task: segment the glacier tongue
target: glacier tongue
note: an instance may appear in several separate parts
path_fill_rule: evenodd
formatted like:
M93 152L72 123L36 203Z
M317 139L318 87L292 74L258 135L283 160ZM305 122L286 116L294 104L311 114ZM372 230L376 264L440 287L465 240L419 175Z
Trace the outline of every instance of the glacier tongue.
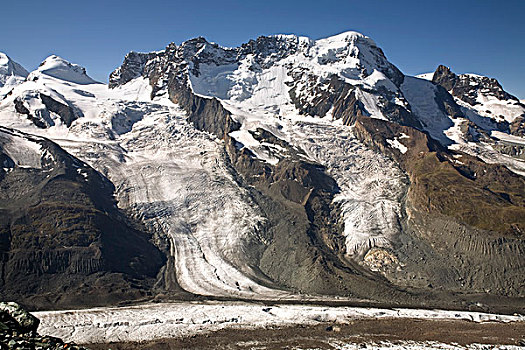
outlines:
M156 232L158 237L169 240L169 249L181 288L196 294L219 296L233 296L249 298L279 297L287 294L264 286L252 280L264 280L264 276L246 262L253 261L244 247L252 241L258 241L257 230L262 220L247 195L237 184L225 165L222 145L207 134L197 130L187 123L184 113L174 107L143 103L130 108L139 108L134 112L143 114L141 119L135 123L130 131L121 135L114 141L87 142L70 140L61 142L64 148L88 162L108 176L118 189L119 207L130 210Z

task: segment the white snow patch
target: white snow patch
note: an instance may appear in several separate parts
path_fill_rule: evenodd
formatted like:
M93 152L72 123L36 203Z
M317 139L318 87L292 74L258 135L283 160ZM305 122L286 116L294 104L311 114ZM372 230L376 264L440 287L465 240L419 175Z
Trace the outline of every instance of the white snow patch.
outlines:
M525 137L521 137L513 135L498 131L491 131L491 136L500 140L505 141L512 144L523 145L525 146Z
M392 147L397 149L403 154L405 154L408 150L408 148L404 145L397 139L398 138L392 140L388 139L386 140L388 144Z
M428 73L424 73L416 75L417 78L423 79L428 81L432 81L434 73L435 72L430 72Z

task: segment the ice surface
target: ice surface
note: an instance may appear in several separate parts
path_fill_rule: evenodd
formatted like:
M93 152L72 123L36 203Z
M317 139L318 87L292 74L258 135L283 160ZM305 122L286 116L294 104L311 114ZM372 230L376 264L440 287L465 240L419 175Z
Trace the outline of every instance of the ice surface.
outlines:
M443 133L454 124L448 115L437 104L435 99L437 87L434 84L426 80L414 77L406 76L401 87L404 96L407 100L412 108L412 112L415 114L425 130L435 139L446 145L450 144L451 140Z
M283 134L292 144L302 148L313 161L325 166L329 175L333 177L340 189L340 193L335 197L335 201L341 205L346 249L346 255L352 256L365 254L367 250L373 247L389 247L391 241L400 231L399 222L402 211L401 202L406 186L406 180L402 172L391 160L372 151L365 146L353 136L351 128L340 125L335 125L325 119L312 118L307 121L292 120L285 124L282 130Z
M104 84L77 84L49 76L43 76L36 81L29 81L18 87L14 96L0 103L0 122L15 128L51 138L69 152L86 162L108 177L116 186L119 207L130 210L158 235L168 240L173 258L173 265L177 280L184 289L197 294L251 298L290 298L289 293L263 286L273 284L248 263L252 260L246 247L252 243L260 244L259 227L264 219L257 214L256 208L247 195L237 184L225 163L224 146L207 133L196 130L186 119L186 115L174 104L166 100L150 101L151 88L146 80L139 78L120 88L111 90ZM74 121L69 129L57 123L46 129L37 128L23 116L14 113L13 102L16 95L28 97L27 103L38 103L38 98L30 98L30 92L53 92L58 100L73 105L82 111L83 117Z
M208 134L197 130L186 120L186 115L165 97L150 98L152 90L148 80L140 77L114 89L91 80L82 68L52 55L30 77L34 77L14 88L13 94L0 102L0 124L48 137L108 177L116 186L119 207L129 210L170 245L171 263L178 282L184 289L197 294L231 297L267 299L292 299L302 297L278 290L249 262L253 260L247 247L265 242L258 232L264 221L246 192L237 184L225 159L223 144ZM230 134L241 147L247 147L256 157L271 164L277 164L284 155L277 145L259 143L251 134L258 128L265 129L294 146L303 149L310 160L323 165L338 184L340 192L334 200L340 206L347 257L359 257L372 247L388 247L398 233L407 180L403 173L392 161L362 145L353 135L352 128L331 119L330 112L325 118L300 116L289 97L290 70L300 66L321 79L334 74L356 86L356 95L371 117L386 119L381 111L379 97L370 91L376 88L386 89L399 98L405 97L430 134L440 140L454 142L453 146L494 162L512 165L515 171L525 171L525 165L486 146L465 141L459 129L459 120L451 121L434 102L435 86L422 79L407 77L400 90L380 71L387 64L371 40L357 33L345 33L336 37L316 41L290 36L282 38L301 42L297 53L272 62L262 69L249 54L237 64L218 65L201 63L199 76L190 74L191 88L200 95L217 97L241 125L241 129ZM28 109L36 115L45 109L37 94L45 94L80 111L82 115L68 128L52 114L48 129L38 129L25 116L14 112L14 98L20 98ZM402 153L408 151L401 135L388 142ZM37 150L27 150L27 154L35 154L35 161L24 159L19 163L36 165Z
M409 318L463 320L478 322L525 322L525 317L521 315L513 316L490 314L476 312L412 309L393 309L296 305L273 305L269 308L263 304L236 302L181 302L172 303L149 304L116 308L102 308L68 311L35 312L34 315L40 319L39 333L51 335L79 343L145 341L163 338L183 337L211 332L226 328L249 328L287 326L295 324L314 325L325 323L348 324L359 318Z

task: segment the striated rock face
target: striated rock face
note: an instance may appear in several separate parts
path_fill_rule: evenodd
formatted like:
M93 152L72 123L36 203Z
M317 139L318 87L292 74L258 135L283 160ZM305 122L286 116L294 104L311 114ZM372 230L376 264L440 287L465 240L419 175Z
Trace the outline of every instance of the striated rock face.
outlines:
M66 348L74 350L82 350L86 348L77 346L73 343L64 343L61 339L53 337L40 335L36 332L40 321L15 302L0 302L0 344L4 344L2 348L17 349L58 349Z

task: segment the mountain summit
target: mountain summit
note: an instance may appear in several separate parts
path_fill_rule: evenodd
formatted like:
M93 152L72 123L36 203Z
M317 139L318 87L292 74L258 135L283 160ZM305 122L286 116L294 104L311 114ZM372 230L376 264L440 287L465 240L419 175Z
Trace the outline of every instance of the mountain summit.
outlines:
M17 63L12 60L4 53L0 52L0 98L9 92L10 89L17 85L21 82L27 77L28 73L21 65Z
M28 80L33 80L42 74L58 79L78 84L89 84L96 83L96 81L89 77L86 72L86 69L76 64L73 64L60 57L55 55L51 55L42 62L37 69L29 74Z

